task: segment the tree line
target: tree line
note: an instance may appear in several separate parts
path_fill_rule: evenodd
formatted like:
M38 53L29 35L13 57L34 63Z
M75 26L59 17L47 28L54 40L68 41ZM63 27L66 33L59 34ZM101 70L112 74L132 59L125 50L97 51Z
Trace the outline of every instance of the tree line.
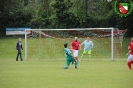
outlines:
M111 2L107 2L107 0L2 0L0 4L0 37L6 36L5 35L5 28L10 27L8 28L27 27L36 28L41 29L41 28L45 29L45 28L49 29L64 28L96 28L103 27L101 28L108 27L113 27L121 29L119 30L127 29L126 37L127 36L133 36L133 24L132 26L133 20L133 12L126 17L121 17L117 14L116 14L114 10L114 6L115 0ZM120 0L125 2L130 0Z

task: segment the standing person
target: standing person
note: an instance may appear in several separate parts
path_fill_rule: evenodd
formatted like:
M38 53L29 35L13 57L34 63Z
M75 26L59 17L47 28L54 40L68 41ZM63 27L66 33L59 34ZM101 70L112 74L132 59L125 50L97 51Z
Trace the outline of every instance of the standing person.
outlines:
M92 41L91 41L89 37L87 37L85 41L81 44L81 46L84 45L84 50L80 60L82 60L83 56L83 55L87 53L89 55L89 59L91 59L91 50L93 47L94 46Z
M67 69L68 69L71 62L73 62L75 65L75 69L77 69L77 64L78 64L74 57L71 55L71 51L67 48L68 46L68 44L66 42L64 45L64 51L66 55L66 66L62 68Z
M74 41L72 41L71 46L71 47L73 50L73 54L74 58L78 61L78 51L80 47L80 42L78 41L78 37L75 37Z
M131 64L133 64L133 38L132 36L131 41L128 47L129 51L126 55L129 55L127 61L127 63L129 70L132 70Z
M17 54L16 61L18 61L18 58L20 54L20 56L21 62L23 59L22 60L22 55L21 48L23 51L22 43L21 42L21 38L19 38L17 44L16 43L16 48L18 52Z

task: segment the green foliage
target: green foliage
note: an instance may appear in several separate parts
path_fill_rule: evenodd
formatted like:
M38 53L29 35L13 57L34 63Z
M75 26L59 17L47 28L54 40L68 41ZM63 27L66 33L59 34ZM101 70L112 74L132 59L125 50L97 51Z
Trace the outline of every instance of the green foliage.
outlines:
M51 15L51 20L53 24L54 27L55 25L55 28L74 28L75 27L74 23L75 25L76 19L74 15L71 11L70 13L70 10L72 6L72 4L70 0L55 0L55 1L51 3L51 7L52 6L54 11L54 15ZM71 25L72 24L74 25Z
M132 27L133 16L133 12L126 17L120 17L116 14L114 10L114 6L115 0L114 0L111 2L107 2L107 0L2 0L2 3L0 3L0 26L1 28L0 33L1 33L0 37L5 36L5 28L10 27L22 27L41 28L87 28L96 27L94 28L103 27L116 27L120 29L127 29L126 37L127 36L132 36L132 32L133 26ZM125 2L129 0L124 0ZM118 0L121 1L123 0Z
M2 29L1 33L2 35L0 36L4 36L5 34L5 28L10 27L14 28L15 27L26 27L24 26L28 27L29 25L28 24L29 20L31 17L32 16L28 13L29 14L25 14L25 12L23 8L23 5L21 0L11 0L9 1L3 1L4 4L5 2L5 6L1 7L4 9L1 14L0 18L1 20L0 21L1 31Z

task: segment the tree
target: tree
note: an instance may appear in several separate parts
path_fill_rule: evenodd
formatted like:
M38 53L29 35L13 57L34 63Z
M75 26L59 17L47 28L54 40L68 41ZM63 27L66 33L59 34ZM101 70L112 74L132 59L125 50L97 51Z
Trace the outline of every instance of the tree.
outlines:
M133 28L132 24L133 20L133 12L129 15L126 17L121 17L116 14L114 10L114 2L116 1L108 2L106 1L108 0L2 0L2 3L0 3L0 28L1 26L0 33L0 37L5 36L5 28L10 27L22 27L41 28L83 28L110 27L116 27L120 29L127 29L127 31L126 35L128 36L132 36ZM121 1L130 1L128 0L118 0Z
M70 10L70 9L72 6L72 4L70 0L55 0L51 3L51 7L52 6L54 10L54 14L52 15L51 16L51 21L53 25L54 26L56 27L54 28L74 28L76 25L76 19L74 15Z
M2 12L0 16L0 20L1 32L2 35L0 36L5 36L5 28L10 27L8 28L13 27L23 27L28 26L27 22L28 23L30 18L31 18L30 14L25 14L25 12L23 8L24 8L24 5L22 0L3 0L4 5L1 5L2 9L0 12Z

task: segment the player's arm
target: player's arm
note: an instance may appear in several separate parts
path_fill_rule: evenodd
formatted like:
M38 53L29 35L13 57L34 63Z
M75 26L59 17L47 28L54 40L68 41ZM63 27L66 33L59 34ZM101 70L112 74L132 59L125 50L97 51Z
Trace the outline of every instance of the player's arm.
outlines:
M82 50L82 45L83 45L85 41L83 42L82 42L80 46L80 50Z
M72 56L72 55L68 53L64 53L68 56Z
M131 42L128 47L128 50L130 50L131 46L130 48L131 44Z
M68 49L72 51L75 49L70 48L72 49Z
M68 56L73 56L71 54L66 51L68 50L64 50L65 54Z
M126 55L129 55L131 51L130 49Z
M80 50L82 50L82 43L80 46Z
M80 51L82 49L81 44L79 44Z
M18 50L18 42L16 45L16 50Z
M128 49L130 49L130 46L128 46Z
M21 48L23 51L23 47L21 43Z

